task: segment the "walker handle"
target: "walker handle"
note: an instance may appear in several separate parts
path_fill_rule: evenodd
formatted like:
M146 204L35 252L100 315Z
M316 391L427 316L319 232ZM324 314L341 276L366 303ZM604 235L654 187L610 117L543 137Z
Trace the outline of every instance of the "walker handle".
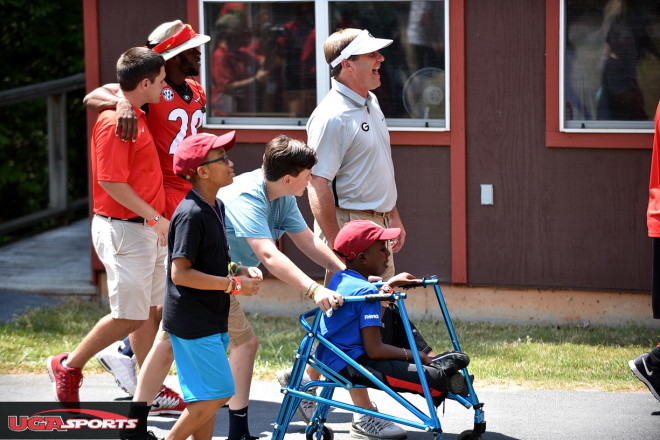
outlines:
M344 302L373 302L388 301L395 300L397 296L402 296L398 293L380 293L378 294L373 294L358 296L352 296L344 297Z
M343 297L344 303L353 302L370 302L393 301L399 298L405 298L407 294L400 292L396 293L394 292L392 293L385 293L373 294L358 296L353 296ZM333 309L331 308L325 312L326 317L330 318L333 314Z
M437 285L439 282L436 276L432 276L428 278L424 277L418 282L409 283L397 286L395 289L407 289L417 287L423 287L433 285ZM382 281L378 281L371 284L375 285L373 286L380 287L386 284Z

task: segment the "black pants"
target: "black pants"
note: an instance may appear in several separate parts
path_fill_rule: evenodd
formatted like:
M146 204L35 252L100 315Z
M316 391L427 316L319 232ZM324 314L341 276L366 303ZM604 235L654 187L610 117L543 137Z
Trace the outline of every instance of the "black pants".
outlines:
M652 237L652 277L651 290L652 308L653 318L660 319L660 238L656 237Z
M416 364L400 360L372 360L363 355L357 362L396 392L409 392L424 396ZM440 405L447 395L448 380L444 371L432 365L423 365L424 374L431 393L432 400L436 407ZM352 383L374 388L374 384L353 367L348 365L338 373Z
M388 307L383 312L382 317L381 336L383 343L399 347L410 349L409 345L398 306L393 303L389 303ZM412 322L410 322L414 339L418 350L428 354L432 349L425 340L421 334L416 328Z
M396 392L410 392L423 395L418 371L415 364L400 360L372 360L365 356L361 356L357 362L364 367ZM396 304L390 303L384 311L382 319L381 335L383 343L403 348L410 349L400 313ZM432 399L435 405L439 406L446 396L448 380L444 372L433 365L423 366L425 376L431 392ZM354 368L349 365L339 372L345 378L353 383L374 388L373 383ZM420 332L411 324L417 350L428 354L432 349L424 339Z

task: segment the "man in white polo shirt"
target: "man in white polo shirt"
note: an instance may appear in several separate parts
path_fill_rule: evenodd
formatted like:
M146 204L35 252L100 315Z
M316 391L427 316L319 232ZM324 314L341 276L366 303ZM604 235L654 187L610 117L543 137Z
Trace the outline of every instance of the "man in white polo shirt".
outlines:
M314 230L333 250L335 238L343 224L353 220L368 219L385 228L400 228L400 235L387 245L391 253L383 279L387 280L395 274L392 255L403 247L406 233L396 206L397 194L388 129L377 99L371 91L382 85L379 70L385 59L379 51L391 44L393 40L375 38L366 30L347 28L331 34L323 45L325 58L331 68L332 88L313 112L307 124L308 143L317 153L318 161L313 169L308 195L312 212L315 218ZM406 432L398 426L386 420L356 414L351 429L351 437L363 439L406 439ZM355 405L371 404L367 390L361 387L350 392ZM314 411L309 401L303 401L299 411ZM326 282L332 276L326 272Z
M312 171L312 179L308 193L311 207L315 220L315 232L327 241L330 249L341 226L350 220L369 219L384 227L401 228L401 235L392 242L391 252L396 253L403 247L406 233L396 206L397 192L388 129L376 96L371 91L381 85L379 69L384 59L379 50L390 45L392 40L375 38L366 30L348 28L335 32L325 42L323 47L326 60L331 66L332 88L313 112L307 124L308 145L317 151L318 162ZM383 276L387 280L395 273L391 256L387 271Z

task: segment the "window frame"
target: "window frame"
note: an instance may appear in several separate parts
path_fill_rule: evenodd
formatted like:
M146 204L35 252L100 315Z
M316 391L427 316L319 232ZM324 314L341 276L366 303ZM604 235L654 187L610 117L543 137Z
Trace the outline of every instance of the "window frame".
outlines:
M444 131L432 131L428 129L413 131L394 131L390 129L390 142L392 146L411 146L409 145L449 148L450 153L451 195L450 207L451 215L451 282L460 284L468 282L467 259L467 169L466 144L466 115L465 98L466 94L465 37L465 0L447 0L449 25L453 30L448 37L448 51L452 61L447 70L450 74L449 91L454 98L450 101L448 114L452 119L451 129ZM244 144L264 144L277 135L282 134L306 140L305 127L296 127L292 129L256 129L256 127L241 127L240 141ZM197 29L203 20L202 11L203 0L187 0L187 11L193 26ZM218 134L226 131L204 126L207 131Z
M445 50L445 123L443 127L422 126L426 122L422 119L410 119L410 124L399 125L405 118L386 118L390 133L399 132L409 135L416 133L427 133L446 134L450 133L451 109L451 54L450 29L451 25L450 8L450 0L443 0L445 18L444 39L449 50ZM243 122L250 118L227 116L228 123L221 123L215 122L222 117L213 117L205 112L203 126L213 130L237 129L246 130L290 131L294 132L304 130L308 118L284 117L258 117L259 122L250 124ZM320 103L321 99L329 92L331 87L329 67L325 60L322 50L318 50L318 43L315 62L317 70L316 81L317 98L316 106ZM313 2L316 22L329 23L329 15L330 3L337 0L242 0L246 3L275 3L279 2L294 3ZM204 9L206 4L220 2L225 0L197 0L197 12L200 33L209 35L209 31L205 28ZM321 27L316 25L316 42L323 41L330 35L328 26ZM206 92L211 89L208 85L209 80L206 68L200 72L200 83ZM207 52L202 50L202 65L207 66L210 62ZM398 1L415 1L413 0L372 0L381 2ZM441 136L444 140L448 136Z
M546 130L545 141L546 147L579 148L651 149L653 140L653 129L567 129L563 127L563 79L563 54L564 46L563 34L564 0L546 0Z

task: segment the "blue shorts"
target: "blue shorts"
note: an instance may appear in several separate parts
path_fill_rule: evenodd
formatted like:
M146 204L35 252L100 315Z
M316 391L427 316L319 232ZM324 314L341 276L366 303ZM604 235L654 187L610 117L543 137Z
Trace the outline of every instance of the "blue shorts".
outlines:
M229 333L219 333L210 336L194 339L185 339L170 335L178 377L183 396L185 402L217 400L233 396L235 392L233 378L226 353L229 342Z

